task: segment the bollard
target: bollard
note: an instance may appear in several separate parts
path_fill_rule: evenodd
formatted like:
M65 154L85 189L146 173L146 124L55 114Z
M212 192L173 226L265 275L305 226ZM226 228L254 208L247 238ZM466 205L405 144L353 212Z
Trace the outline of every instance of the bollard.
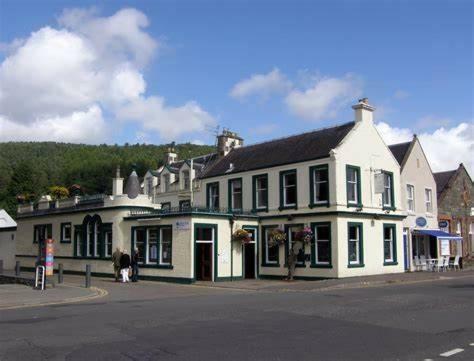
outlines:
M86 288L90 288L91 284L91 266L92 265L88 264L86 266L86 273L85 286Z
M16 261L15 268L15 276L20 276L20 261Z
M0 259L0 274L3 274L3 261L4 260Z
M63 265L64 264L60 263L58 265L58 284L64 283L63 282Z

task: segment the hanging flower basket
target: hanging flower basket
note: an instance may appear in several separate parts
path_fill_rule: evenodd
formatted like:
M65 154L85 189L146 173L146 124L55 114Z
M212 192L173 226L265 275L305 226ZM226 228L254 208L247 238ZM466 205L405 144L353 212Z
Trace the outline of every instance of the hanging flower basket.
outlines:
M312 241L314 237L313 231L312 231L310 227L304 227L304 228L297 232L296 232L295 236L295 240L303 243L304 244L310 244Z
M273 247L279 245L283 245L286 241L287 240L287 236L285 232L281 229L277 228L277 229L272 230L269 235L268 246Z
M237 241L243 243L248 243L252 240L251 239L250 233L243 229L237 229L232 235L232 241Z

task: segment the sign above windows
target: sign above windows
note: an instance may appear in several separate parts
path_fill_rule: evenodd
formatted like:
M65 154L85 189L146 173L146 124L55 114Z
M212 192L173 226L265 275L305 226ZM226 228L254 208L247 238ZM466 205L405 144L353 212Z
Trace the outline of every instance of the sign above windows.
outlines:
M444 220L441 221L440 220L438 224L439 228L447 228L449 225L448 221Z
M415 221L416 225L419 227L425 227L427 225L427 221L425 217L417 217Z

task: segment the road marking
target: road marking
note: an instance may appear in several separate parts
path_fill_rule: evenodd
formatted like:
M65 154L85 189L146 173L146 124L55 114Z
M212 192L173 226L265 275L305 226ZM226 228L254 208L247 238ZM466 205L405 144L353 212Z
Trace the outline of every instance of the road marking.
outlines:
M435 361L432 359L424 359L424 361Z
M474 343L470 343L470 346L474 346Z
M440 356L445 357L449 357L456 354L464 351L464 349L458 348L442 353L441 355L440 353Z

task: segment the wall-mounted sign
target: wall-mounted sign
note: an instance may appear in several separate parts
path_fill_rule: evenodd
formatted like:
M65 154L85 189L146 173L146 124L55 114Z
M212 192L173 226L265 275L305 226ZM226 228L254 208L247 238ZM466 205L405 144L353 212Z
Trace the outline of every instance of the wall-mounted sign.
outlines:
M53 276L54 268L54 248L53 239L47 239L46 242L46 259L45 263L46 269L46 276Z
M443 239L440 241L441 245L441 256L449 256L450 254L450 241L447 239Z
M178 231L189 230L191 229L191 225L190 221L186 220L179 220L177 221L176 222L176 228Z
M422 217L417 217L415 221L417 226L420 227L425 227L427 223L427 222L426 218Z
M445 220L440 220L438 224L439 228L447 228L449 226L449 222Z
M384 193L385 186L384 183L384 175L383 173L379 173L374 175L374 186L375 192L376 194L380 194Z

